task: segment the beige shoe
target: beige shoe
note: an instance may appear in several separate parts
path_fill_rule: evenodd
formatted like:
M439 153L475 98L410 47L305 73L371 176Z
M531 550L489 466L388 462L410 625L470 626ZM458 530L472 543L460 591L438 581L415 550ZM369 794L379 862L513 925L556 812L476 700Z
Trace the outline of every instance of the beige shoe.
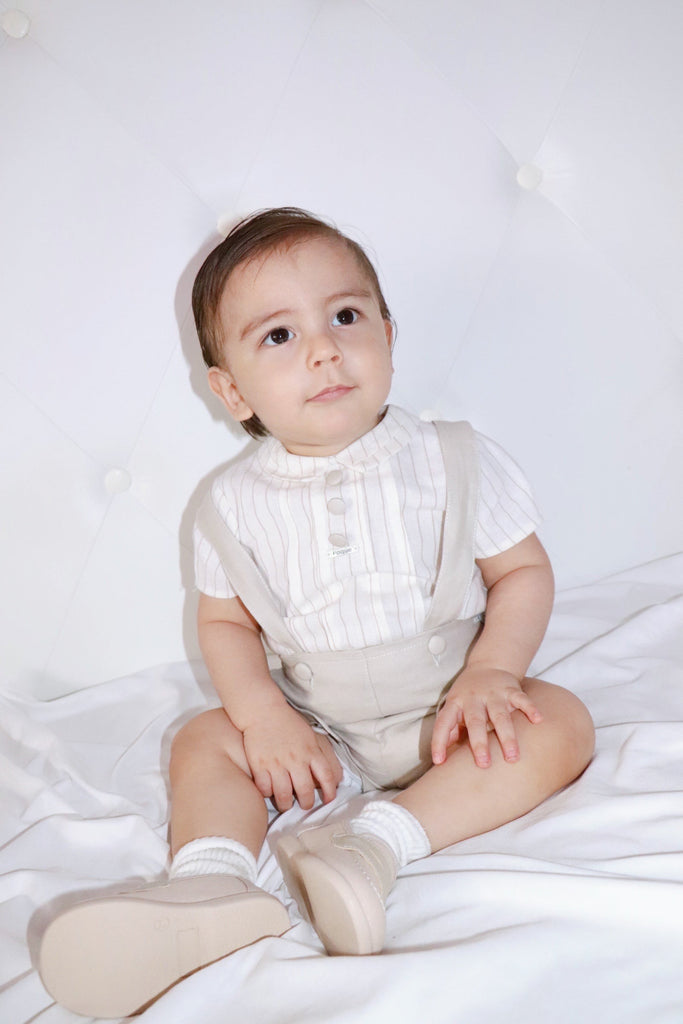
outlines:
M96 1017L122 1017L132 1015L187 974L263 937L280 935L290 927L287 910L274 896L235 876L209 875L175 879L163 884L88 900L65 910L49 924L42 938L38 968L45 987L57 1003L81 1015Z
M304 830L297 836L286 836L277 843L276 853L287 887L303 914L313 926L329 954L362 955L380 952L383 947L385 934L385 901L397 875L397 861L389 846L378 838L366 835L357 835L349 831L347 822Z

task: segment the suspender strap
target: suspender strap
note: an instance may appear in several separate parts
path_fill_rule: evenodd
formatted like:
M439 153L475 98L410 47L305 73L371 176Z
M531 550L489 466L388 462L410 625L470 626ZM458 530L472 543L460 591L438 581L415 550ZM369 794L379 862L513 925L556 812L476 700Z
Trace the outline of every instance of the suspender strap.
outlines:
M474 432L468 421L452 422L441 421L435 423L443 454L447 485L447 500L442 539L442 549L432 603L425 624L425 629L456 619L461 612L473 576L475 543L479 493L479 461Z
M284 616L276 601L271 589L260 570L246 550L223 521L214 505L209 492L202 501L197 514L196 522L202 532L212 545L221 559L233 587L248 610L259 624L263 632L285 647L291 649L295 647L291 636L284 623Z

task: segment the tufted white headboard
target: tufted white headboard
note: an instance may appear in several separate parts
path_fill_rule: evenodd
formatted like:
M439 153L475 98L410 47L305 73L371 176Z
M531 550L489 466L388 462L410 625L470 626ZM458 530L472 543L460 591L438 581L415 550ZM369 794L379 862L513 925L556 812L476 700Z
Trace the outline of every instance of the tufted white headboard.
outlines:
M399 330L393 400L416 411L468 419L505 445L529 473L546 517L542 533L563 587L671 553L682 546L683 128L683 4L676 0L330 0L100 0L23 0L20 11L0 2L0 269L2 344L0 383L2 686L48 697L154 664L196 657L190 542L192 516L213 469L238 453L246 436L226 424L206 385L188 305L193 273L224 223L257 207L295 203L332 218L374 252Z

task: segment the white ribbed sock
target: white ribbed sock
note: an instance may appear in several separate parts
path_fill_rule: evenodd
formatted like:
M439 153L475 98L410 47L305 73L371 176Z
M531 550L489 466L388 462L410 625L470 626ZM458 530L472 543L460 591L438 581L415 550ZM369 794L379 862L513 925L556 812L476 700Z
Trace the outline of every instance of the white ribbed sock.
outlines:
M180 848L173 859L169 873L171 879L190 876L214 874L232 874L255 884L257 875L257 865L253 854L242 844L234 840L223 837L203 837L196 840L191 841Z
M389 845L397 859L399 869L412 861L428 856L432 850L427 835L419 821L405 808L390 800L374 800L367 803L359 815L350 821L350 828L354 833L373 835L383 840Z

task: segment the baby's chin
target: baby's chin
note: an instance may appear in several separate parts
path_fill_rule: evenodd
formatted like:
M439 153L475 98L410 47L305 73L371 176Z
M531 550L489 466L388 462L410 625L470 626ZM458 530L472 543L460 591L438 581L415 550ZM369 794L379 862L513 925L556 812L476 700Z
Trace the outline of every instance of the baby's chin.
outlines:
M317 401L309 399L304 401L303 412L300 422L293 421L289 424L264 421L265 425L274 438L279 441L288 452L294 455L327 457L337 454L376 428L385 416L388 407L384 401L376 411L365 409L353 400L358 398L359 392L358 388L330 388L320 393L323 397Z

